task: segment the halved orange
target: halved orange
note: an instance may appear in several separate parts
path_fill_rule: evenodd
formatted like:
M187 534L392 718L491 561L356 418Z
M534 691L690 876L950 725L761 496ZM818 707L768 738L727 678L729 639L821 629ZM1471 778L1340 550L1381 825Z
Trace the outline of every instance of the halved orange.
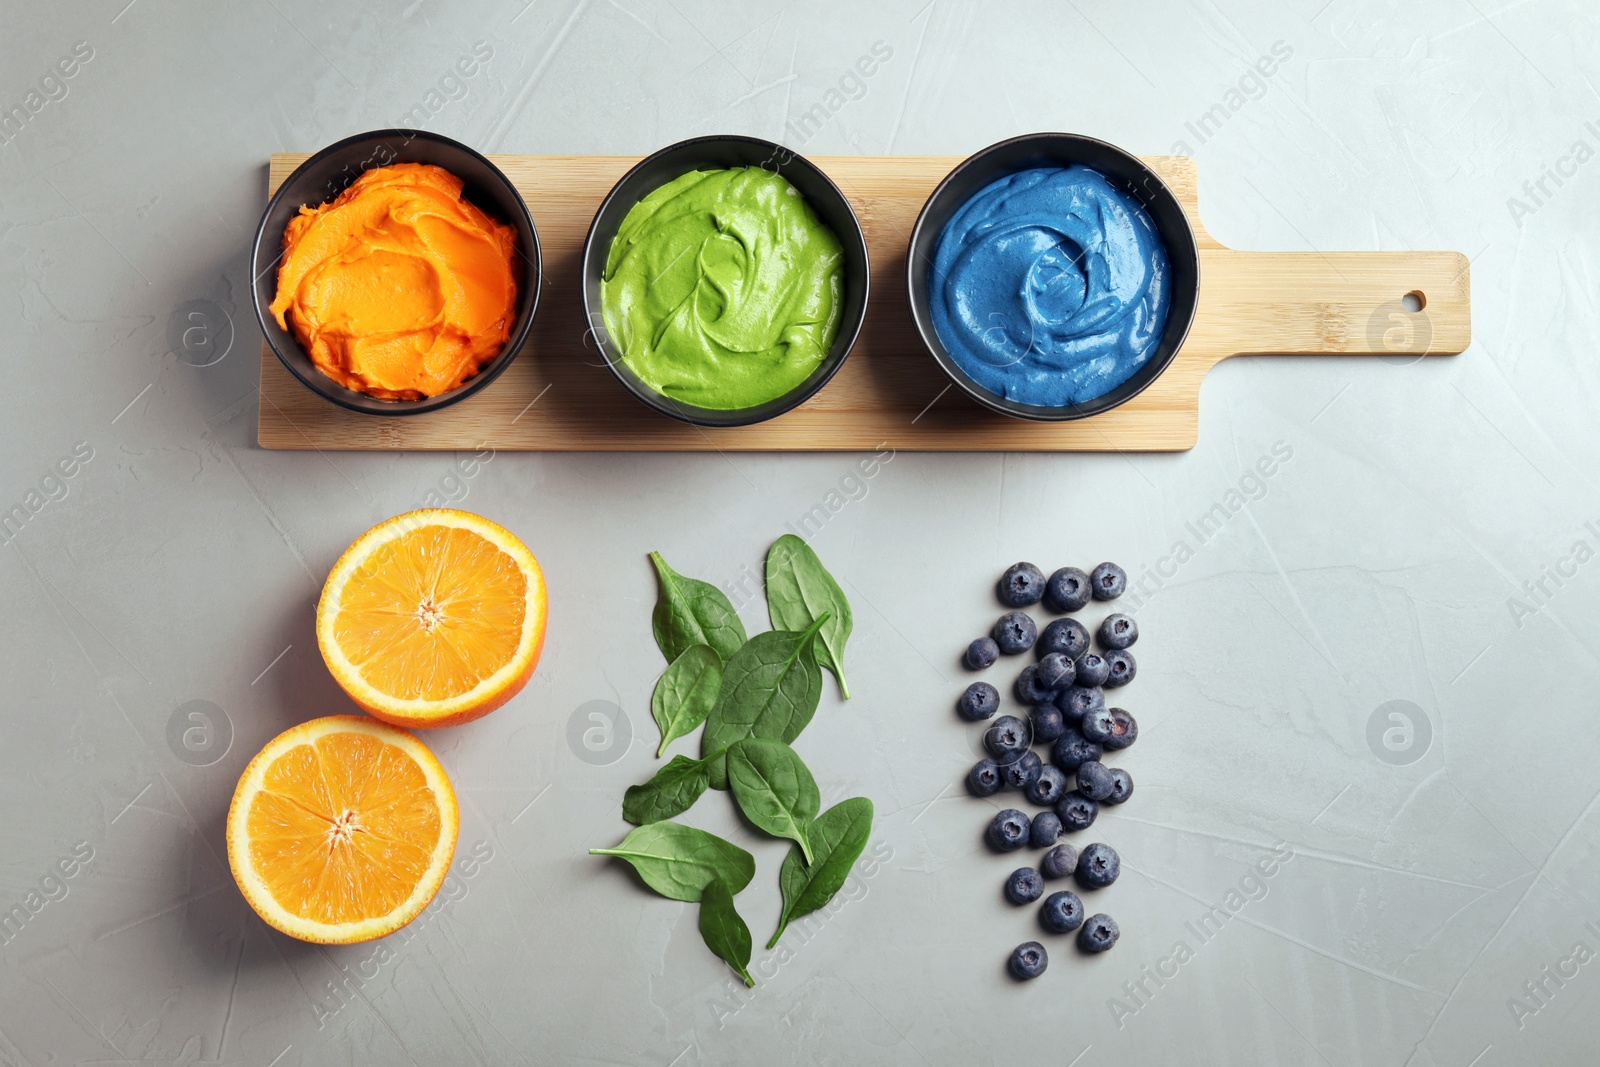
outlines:
M317 610L317 641L332 675L351 698L371 715L396 725L423 728L460 724L486 714L516 696L531 676L543 646L547 614L546 588L538 562L522 542L501 526L476 515L454 509L423 509L396 516L367 531L340 557L327 578Z
M292 937L315 943L350 944L384 936L407 924L425 909L441 887L453 855L460 820L456 800L446 773L431 752L412 734L363 716L324 717L291 728L270 741L249 764L238 782L226 822L229 865L245 898L265 922Z

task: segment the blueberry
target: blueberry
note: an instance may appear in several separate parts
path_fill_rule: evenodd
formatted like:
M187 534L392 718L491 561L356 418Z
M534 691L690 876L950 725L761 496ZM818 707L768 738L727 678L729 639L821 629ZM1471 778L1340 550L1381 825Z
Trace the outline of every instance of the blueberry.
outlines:
M1042 771L1042 759L1029 749L1014 754L1001 764L1001 776L1006 785L1019 790L1027 790L1037 779Z
M1073 685L1057 698L1056 703L1070 721L1081 721L1087 713L1105 706L1103 693L1100 688L1080 685Z
M1013 976L1020 980L1028 980L1038 977L1047 968L1048 958L1043 945L1035 941L1029 941L1018 946L1011 955L1008 964L1009 969Z
M1059 708L1053 704L1042 704L1032 709L1030 716L1033 737L1036 741L1046 743L1052 742L1059 738L1066 728L1065 717Z
M1045 607L1054 613L1065 614L1079 610L1087 604L1091 595L1090 576L1078 568L1064 567L1055 571L1048 580L1044 590L1043 599Z
M1044 594L1045 578L1041 570L1032 563L1019 562L1006 570L999 582L997 592L1002 603L1011 607L1025 607L1039 602Z
M1136 661L1130 651L1123 650L1114 650L1107 653L1105 659L1109 667L1109 676L1105 684L1112 688L1124 686L1134 679L1137 669Z
M1077 791L1093 801L1102 801L1111 795L1114 785L1109 769L1096 760L1082 763L1077 771Z
M1102 754L1101 746L1089 741L1075 728L1068 726L1052 747L1051 758L1053 764L1061 770L1069 774L1076 772L1081 765L1086 762L1099 760Z
M1075 874L1080 884L1087 888L1104 888L1112 884L1120 873L1120 860L1117 854L1109 845L1097 842L1085 846L1080 854Z
M1108 650L1120 650L1128 648L1135 643L1138 637L1138 628L1134 619L1124 613L1113 613L1103 620L1097 632L1097 639L1102 648Z
M1102 743L1106 750L1120 750L1132 746L1138 735L1138 728L1134 717L1123 708L1111 708L1112 725L1110 734Z
M1114 710L1102 707L1085 714L1078 727L1085 738L1097 744L1104 745L1116 732Z
M980 721L991 717L999 707L999 692L994 686L986 682L974 682L964 691L957 704L958 713L964 718L971 721Z
M1075 668L1076 684L1082 687L1100 687L1106 682L1110 674L1110 667L1107 660L1092 652L1087 652L1076 661Z
M1075 847L1067 843L1059 843L1046 852L1041 863L1042 873L1049 878L1061 878L1073 874L1078 860L1078 853Z
M1078 896L1070 891L1058 891L1049 896L1041 907L1039 914L1040 921L1046 930L1055 933L1067 933L1079 928L1084 918L1082 903Z
M1057 815L1052 812L1040 812L1033 817L1030 827L1029 845L1034 848L1048 848L1055 844L1062 832L1062 825Z
M965 664L969 669L978 670L986 669L991 666L997 661L999 654L998 644L991 638L985 637L974 640L969 646L965 654Z
M1106 951L1116 943L1120 932L1116 923L1111 917L1102 912L1091 917L1078 929L1077 944L1080 950L1089 953L1098 953Z
M1014 694L1017 700L1025 705L1036 706L1050 702L1054 693L1040 684L1038 666L1028 664L1019 674L1014 685Z
M1030 827L1030 819L1026 814L1016 809L1004 809L996 815L987 830L986 838L990 846L1000 851L1011 851L1024 847L1027 843Z
M986 758L981 760L970 770L966 780L968 790L973 796L984 797L990 796L999 791L1003 783L999 767L993 759Z
M1090 648L1090 635L1082 623L1075 619L1058 619L1047 624L1039 638L1037 652L1041 657L1054 653L1060 653L1070 660L1075 660Z
M1123 569L1114 563L1104 562L1096 567L1091 575L1091 584L1094 598L1098 600L1111 600L1121 596L1126 591L1127 577Z
M1036 624L1030 616L1022 612L1011 612L999 617L990 634L1001 652L1008 655L1019 654L1029 649L1034 643L1037 633Z
M1096 802L1075 792L1070 794L1058 805L1056 810L1066 832L1074 832L1086 829L1095 821L1099 808Z
M1043 881L1038 872L1032 867L1022 867L1014 871L1008 879L1005 888L1005 895L1011 903L1020 905L1030 903L1039 899L1043 892Z
M1046 807L1053 807L1067 792L1070 784L1065 773L1055 766L1042 766L1034 781L1026 787L1027 796L1032 803Z
M1052 652L1043 656L1038 663L1036 676L1039 686L1049 691L1059 691L1073 684L1076 676L1075 664L1063 654L1058 652Z
M999 761L1006 762L1014 759L1016 754L1027 748L1030 742L1028 726L1015 716L1006 715L998 718L986 729L983 742L986 750Z
M1116 805L1124 802L1131 796L1134 786L1131 776L1127 771L1119 768L1112 768L1108 770L1113 782L1112 791L1105 799L1108 804Z

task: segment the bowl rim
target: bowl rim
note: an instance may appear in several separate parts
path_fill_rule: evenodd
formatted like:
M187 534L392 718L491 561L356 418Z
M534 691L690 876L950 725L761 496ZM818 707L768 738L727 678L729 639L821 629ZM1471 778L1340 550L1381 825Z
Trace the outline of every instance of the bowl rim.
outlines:
M834 377L852 353L864 325L871 298L871 255L860 219L847 196L824 170L800 153L774 141L744 134L707 134L676 141L642 157L617 180L596 208L582 247L579 281L586 325L585 348L590 337L606 366L628 391L648 407L683 423L710 428L733 428L758 424L785 415L815 396ZM788 157L780 167L798 164L816 177L838 199L851 223L851 239L858 244L862 255L861 310L852 324L843 322L823 363L796 388L756 407L739 409L713 409L685 403L658 392L619 368L622 357L604 322L603 307L593 307L589 289L591 266L597 255L609 256L609 241L603 253L596 247L600 220L634 178L667 155L690 151L703 145L739 143L761 148L773 158ZM632 197L629 210L657 188L697 167L692 166ZM844 346L835 360L831 353L843 341Z
M288 372L314 393L348 411L376 417L403 417L430 413L459 402L488 386L506 370L525 344L536 315L544 277L541 245L537 228L523 196L508 176L482 153L450 137L423 129L389 128L350 135L328 145L307 157L283 180L265 205L251 251L251 294L258 325L270 350ZM280 250L264 267L259 264L268 240L267 223L298 177L326 158L353 145L391 139L431 141L463 153L483 165L507 190L531 238L531 254L516 249L532 270L531 296L526 317L520 326L514 327L499 352L470 379L445 393L415 401L383 400L341 385L317 370L297 340L293 342L310 367L308 374L281 350L271 330L278 325L262 300L259 286L262 275L276 266L284 253ZM372 403L384 405L376 411L367 406ZM282 233L273 236L281 246ZM514 226L516 220L502 220Z
M1055 131L1042 131L1009 137L978 150L959 162L929 194L912 228L906 247L906 280L908 302L915 327L929 353L957 386L986 408L1010 417L1039 422L1063 422L1093 417L1126 404L1148 388L1168 369L1184 344L1196 318L1202 281L1198 239L1182 202L1156 170L1125 148L1088 135ZM1049 159L1048 147L1070 146L1089 147L1117 156L1140 176L1150 193L1141 197L1122 176L1102 174L1120 189L1133 193L1147 212L1149 199L1167 198L1181 220L1185 247L1174 251L1165 234L1160 234L1169 256L1193 264L1194 279L1188 313L1166 356L1146 363L1131 378L1098 397L1064 407L1047 407L1010 400L986 389L953 360L933 326L924 301L918 302L916 249L935 204L951 194L947 191L958 178L999 152L1020 145L1037 145L1047 149L1040 154ZM1042 164L1035 163L995 172L989 182ZM1113 401L1107 400L1131 384L1133 388ZM1064 164L1089 166L1072 160Z

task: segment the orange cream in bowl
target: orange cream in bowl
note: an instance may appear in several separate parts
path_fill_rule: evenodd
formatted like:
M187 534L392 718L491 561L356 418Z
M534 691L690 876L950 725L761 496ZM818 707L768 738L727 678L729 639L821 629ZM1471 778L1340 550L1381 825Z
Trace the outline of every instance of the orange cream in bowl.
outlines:
M332 202L302 209L285 228L275 299L269 309L281 327L291 331L317 369L340 385L385 400L415 400L435 396L460 386L500 353L516 318L516 230L499 223L460 196L464 182L446 170L428 164L402 163L366 171Z

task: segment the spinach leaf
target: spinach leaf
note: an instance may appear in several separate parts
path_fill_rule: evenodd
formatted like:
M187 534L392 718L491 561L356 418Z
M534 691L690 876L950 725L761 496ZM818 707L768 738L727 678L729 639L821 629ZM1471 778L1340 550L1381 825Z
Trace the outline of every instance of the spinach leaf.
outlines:
M746 637L742 623L726 596L710 584L683 576L672 570L658 552L651 552L650 558L656 569L660 583L660 593L652 618L655 640L670 663L693 645L706 644L713 648L725 662L745 643Z
M652 694L651 711L663 737L656 753L658 760L670 742L687 734L704 721L716 701L722 680L722 660L715 650L708 645L696 644L687 649L673 661L658 681Z
M701 761L707 768L709 787L719 790L727 790L729 786L727 772L726 750L722 750L713 755L703 757Z
M708 718L702 736L702 756L712 757L748 736L775 738L790 744L811 720L820 701L821 677L814 650L814 638L826 620L826 615L802 633L771 631L753 637L728 661L719 698Z
M807 863L812 863L812 851L808 831L820 808L820 794L814 778L795 750L780 741L764 738L748 738L732 745L727 752L727 778L733 794L743 813L756 827L775 836L791 839L798 844Z
M645 825L674 817L691 807L709 785L709 770L705 761L691 759L681 755L675 757L646 783L629 787L624 794L623 818L636 825Z
M774 948L790 921L825 907L843 885L869 839L874 807L868 798L858 797L845 800L826 811L814 821L809 832L815 860L807 866L798 848L791 848L780 869L780 886L784 902L779 924L766 948Z
M770 547L766 563L766 592L772 625L775 630L802 631L825 614L829 620L820 632L822 647L818 654L819 662L837 677L843 699L850 699L849 689L842 667L843 650L853 628L853 615L845 594L809 545L794 534L784 534Z
M703 940L711 951L730 965L750 988L756 984L748 969L752 948L752 938L748 927L735 908L732 892L719 880L708 883L701 897L699 915L699 927Z
M748 852L719 837L679 823L663 821L637 827L615 848L589 850L592 855L613 856L627 860L650 888L671 899L694 902L700 899L706 886L720 879L732 893L742 890L754 876L754 859Z

